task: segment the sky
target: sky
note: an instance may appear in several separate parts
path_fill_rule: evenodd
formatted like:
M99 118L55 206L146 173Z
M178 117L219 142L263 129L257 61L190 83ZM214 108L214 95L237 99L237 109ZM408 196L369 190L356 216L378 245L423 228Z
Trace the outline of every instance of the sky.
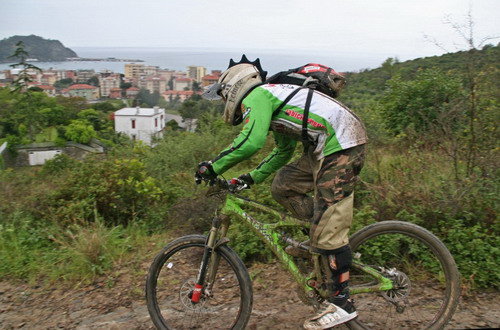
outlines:
M500 36L500 0L245 0L9 0L0 0L0 39L16 35L28 35L33 34L49 39L58 39L67 47L171 47L224 50L277 50L288 52L330 53L377 56L381 58L395 57L404 60L458 51L466 48L466 43L450 22L461 25L467 24L469 12L474 23L474 36L478 44L485 37ZM497 44L500 39L495 39L489 43Z

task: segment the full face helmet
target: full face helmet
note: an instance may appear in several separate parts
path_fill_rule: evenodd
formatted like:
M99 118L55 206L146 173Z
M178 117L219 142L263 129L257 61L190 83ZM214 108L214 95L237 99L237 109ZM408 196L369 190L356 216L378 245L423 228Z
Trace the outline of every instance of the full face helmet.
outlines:
M208 86L203 95L204 99L214 100L222 98L225 102L225 107L223 117L225 122L232 125L237 125L242 122L242 117L241 102L249 93L253 88L263 83L265 79L267 72L263 71L259 59L250 62L244 54L240 61L236 63L231 59L228 67L221 75L217 83Z

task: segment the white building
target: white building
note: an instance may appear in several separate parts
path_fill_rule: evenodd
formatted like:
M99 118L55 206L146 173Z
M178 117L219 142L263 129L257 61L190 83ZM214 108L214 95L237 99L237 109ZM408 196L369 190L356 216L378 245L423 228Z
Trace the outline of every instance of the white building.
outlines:
M163 132L165 125L165 110L158 107L150 108L143 108L137 107L135 108L124 108L119 110L114 113L115 131L124 133L129 136L134 140L140 140L149 145L154 145L154 138L160 138L163 136Z

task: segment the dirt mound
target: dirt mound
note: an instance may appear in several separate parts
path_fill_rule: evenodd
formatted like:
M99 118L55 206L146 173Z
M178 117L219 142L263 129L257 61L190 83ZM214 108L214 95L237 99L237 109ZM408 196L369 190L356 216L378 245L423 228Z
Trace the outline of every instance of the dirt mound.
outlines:
M52 329L56 328L67 329L153 329L144 301L144 279L149 264L143 264L144 273L133 276L123 269L112 283L107 279L89 286L71 289L55 288L51 289L31 287L27 285L0 281L0 329ZM296 293L296 286L278 264L260 264L250 267L249 271L253 279L254 295L254 306L248 329L302 329L303 320L312 312L311 308L302 304ZM462 299L457 311L447 329L486 328L500 328L500 293L478 293Z

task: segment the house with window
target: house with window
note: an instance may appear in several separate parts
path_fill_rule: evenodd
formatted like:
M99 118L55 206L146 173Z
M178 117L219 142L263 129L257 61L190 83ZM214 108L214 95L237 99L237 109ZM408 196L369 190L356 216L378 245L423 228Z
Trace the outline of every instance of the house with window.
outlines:
M159 107L149 108L143 108L137 107L135 108L124 108L119 110L114 113L114 121L115 131L123 133L127 135L135 141L138 140L142 141L148 145L154 145L154 139L163 137L163 131L165 127L165 110Z
M183 102L187 99L191 97L195 92L189 90L187 91L168 90L162 94L162 97L168 102L172 102L177 101L182 103ZM196 94L200 94L202 93L198 93Z
M99 97L99 88L97 87L86 84L76 84L68 87L68 88L61 91L64 96L73 97L81 97L85 98L89 101L93 101L98 99Z
M45 94L46 93L49 96L56 96L56 91L55 87L54 87L50 85L34 85L37 87L41 88Z
M217 83L220 76L221 75L207 75L202 78L202 86L204 87L212 84Z
M126 90L126 98L131 99L136 98L139 93L140 89L136 87L131 87Z
M177 91L190 90L192 86L193 79L191 78L176 78L174 81L173 89Z

